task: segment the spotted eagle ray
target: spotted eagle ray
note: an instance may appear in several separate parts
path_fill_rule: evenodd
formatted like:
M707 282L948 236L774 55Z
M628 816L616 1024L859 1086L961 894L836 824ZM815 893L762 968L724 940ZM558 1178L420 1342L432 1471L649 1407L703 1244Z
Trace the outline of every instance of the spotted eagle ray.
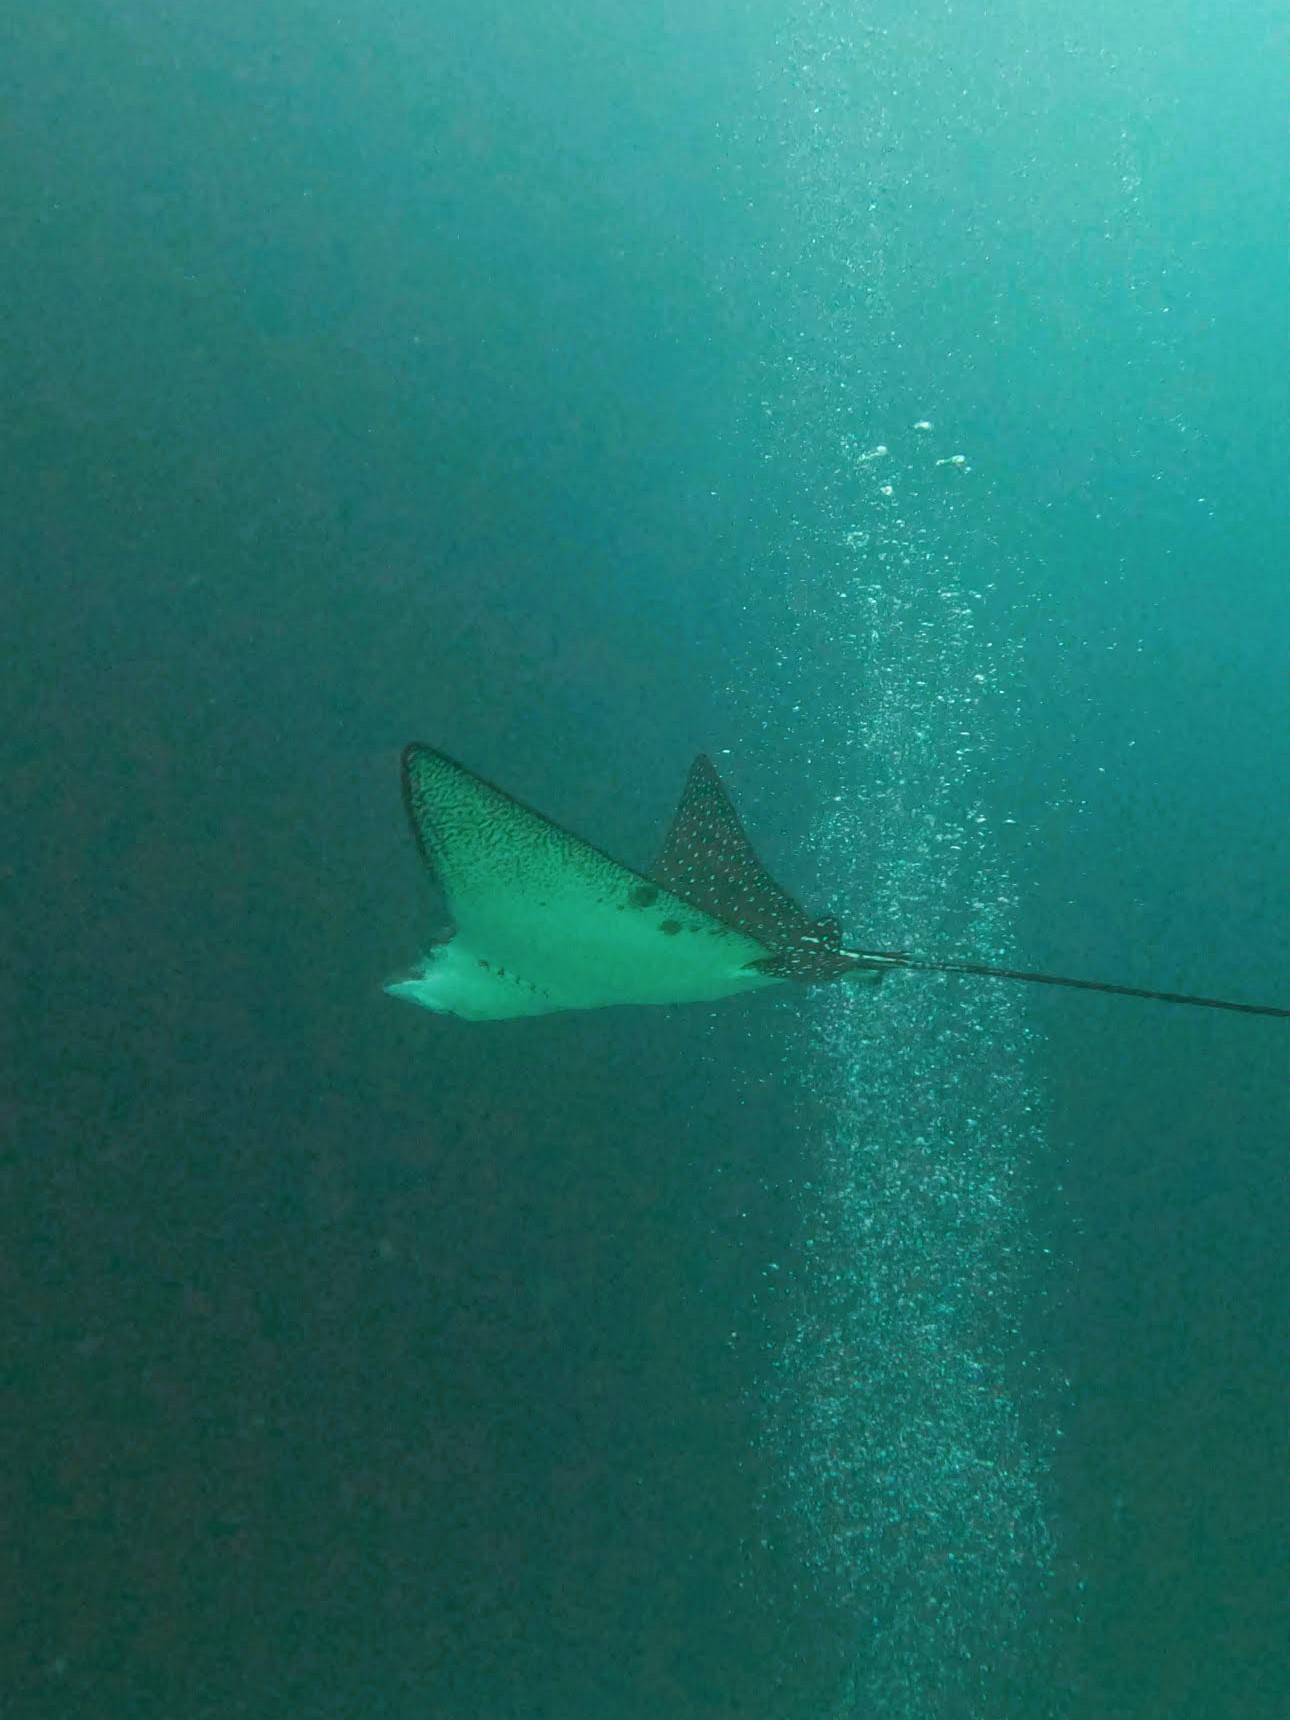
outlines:
M424 864L443 897L454 928L406 977L389 982L385 991L431 1010L473 1020L497 1020L613 1005L709 1002L791 981L822 982L844 978L874 987L893 969L936 972L1075 988L1223 1010L1290 1018L1290 1009L1160 991L899 952L848 949L835 919L811 917L775 882L758 858L713 766L703 754L695 759L663 846L648 873L636 873L435 749L412 743L402 753L405 808Z

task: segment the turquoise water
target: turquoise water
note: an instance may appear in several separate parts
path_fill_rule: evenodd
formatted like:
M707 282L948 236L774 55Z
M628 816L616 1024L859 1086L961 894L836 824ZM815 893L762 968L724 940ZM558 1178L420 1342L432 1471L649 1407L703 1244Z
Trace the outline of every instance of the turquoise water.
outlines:
M642 4L89 5L63 0L0 21L0 167L7 192L4 376L6 907L0 1236L9 1304L3 1611L14 1714L746 1720L1278 1720L1290 1709L1284 1479L1285 1024L915 974L705 1007L470 1026L398 1009L379 987L433 929L398 800L398 748L424 738L635 865L647 864L694 751L711 752L776 876L866 944L1273 1003L1289 1002L1282 155L1285 32L1271 9L1085 7Z

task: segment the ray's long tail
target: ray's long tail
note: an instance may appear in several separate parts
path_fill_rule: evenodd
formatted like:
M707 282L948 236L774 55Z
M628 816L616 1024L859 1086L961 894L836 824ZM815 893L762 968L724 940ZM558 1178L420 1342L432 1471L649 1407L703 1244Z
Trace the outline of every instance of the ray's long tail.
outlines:
M1180 993L1001 967L966 961L928 959L906 952L845 951L856 967L882 971L895 969L965 975L1099 992L1175 1004L1285 1019L1290 1019L1290 1008Z

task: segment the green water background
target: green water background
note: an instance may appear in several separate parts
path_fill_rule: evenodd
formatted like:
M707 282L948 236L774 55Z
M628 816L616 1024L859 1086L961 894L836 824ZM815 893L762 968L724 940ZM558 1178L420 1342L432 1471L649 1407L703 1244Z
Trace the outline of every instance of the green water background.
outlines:
M397 1010L377 988L423 941L426 903L397 807L396 748L419 734L628 859L645 863L692 751L714 751L776 872L863 934L988 940L1034 967L1284 1002L1289 972L1284 431L1283 25L1270 7L906 9L444 5L95 7L64 1L1 19L5 850L3 1258L8 1302L3 1610L8 1705L16 1715L1031 1716L1282 1716L1288 1705L1284 1474L1286 1041L1275 1025L1080 999L905 987L854 1021L839 993L478 1031ZM901 1349L934 1270L942 1386ZM945 1442L956 1428L998 1480L950 1482ZM968 1140L956 1069L995 1096L985 1136ZM893 1240L881 1272L847 1227L865 1217ZM979 1581L948 1580L950 1546L970 1547ZM982 1355L1000 1422L964 1383ZM939 1499L945 1544L908 1528Z

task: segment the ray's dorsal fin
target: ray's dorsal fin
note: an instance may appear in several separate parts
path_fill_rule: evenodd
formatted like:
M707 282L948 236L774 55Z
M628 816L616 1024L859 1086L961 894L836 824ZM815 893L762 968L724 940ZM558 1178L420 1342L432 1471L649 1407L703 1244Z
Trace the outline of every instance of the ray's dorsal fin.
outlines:
M827 948L840 946L840 931L833 920L813 920L773 879L754 851L736 811L710 760L701 753L693 761L680 801L661 850L649 873L651 879L681 898L759 941L792 965L791 977L817 977L814 970ZM790 978L778 965L763 970Z

